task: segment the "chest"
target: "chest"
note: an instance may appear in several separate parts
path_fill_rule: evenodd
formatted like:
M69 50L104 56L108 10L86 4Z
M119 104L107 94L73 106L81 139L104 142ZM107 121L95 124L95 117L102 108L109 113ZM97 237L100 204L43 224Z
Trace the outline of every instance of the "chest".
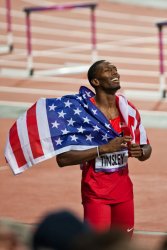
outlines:
M119 111L117 107L113 107L115 108L106 108L108 109L104 108L100 108L101 112L105 115L108 120L112 120L119 116L120 115Z

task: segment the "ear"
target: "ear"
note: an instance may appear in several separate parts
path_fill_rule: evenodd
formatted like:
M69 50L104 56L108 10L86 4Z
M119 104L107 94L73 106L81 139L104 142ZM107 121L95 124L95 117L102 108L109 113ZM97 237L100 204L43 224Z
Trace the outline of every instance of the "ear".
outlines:
M93 78L91 82L94 87L100 86L99 85L99 80L95 78L94 80Z

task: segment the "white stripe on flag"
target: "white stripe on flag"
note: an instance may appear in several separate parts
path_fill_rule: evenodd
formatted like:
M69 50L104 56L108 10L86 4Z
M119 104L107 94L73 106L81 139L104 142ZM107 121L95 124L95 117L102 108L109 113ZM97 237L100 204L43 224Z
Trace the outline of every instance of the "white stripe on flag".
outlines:
M128 110L127 106L128 108L128 103L125 97L121 95L117 96L119 97L119 108L124 119L127 126L129 125L128 122Z
M136 114L136 110L132 107L129 105L128 106L128 110L129 116L133 117L134 119L134 126L131 125L132 130L134 138L133 141L134 143L136 139L135 136L135 131L137 124Z
M12 150L11 145L9 139L9 135L7 138L5 150L5 156L8 162L8 163L11 167L13 172L16 173L18 169L18 165Z
M129 115L133 117L134 119L134 126L133 126L135 131L135 129L136 129L138 121L137 122L136 115L137 112L136 109L135 110L132 106L128 105L128 107Z
M147 137L145 129L143 125L141 123L139 127L140 133L140 144L142 145L147 144Z
M26 166L30 167L32 166L34 161L33 160L33 156L30 145L28 133L26 119L27 121L26 116L27 118L27 112L25 112L22 116L21 115L17 121L17 128L19 139L20 139L21 147L23 151L23 153L28 165Z
M46 110L46 99L44 98L40 98L42 99L39 99L36 105L36 111L37 123L39 134L40 140L45 157L49 158L54 155L55 155L54 149L51 138L49 127Z

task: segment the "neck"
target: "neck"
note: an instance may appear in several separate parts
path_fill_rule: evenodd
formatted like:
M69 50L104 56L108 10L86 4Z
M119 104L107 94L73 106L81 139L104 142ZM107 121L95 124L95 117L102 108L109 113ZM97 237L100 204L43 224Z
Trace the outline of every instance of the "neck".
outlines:
M109 120L113 119L119 116L119 111L116 105L116 98L115 94L111 94L107 95L103 93L99 94L96 93L95 97L96 105L106 117Z
M97 106L102 107L108 108L112 108L116 107L116 98L115 94L106 94L102 92L98 93L96 93L95 98L95 99Z

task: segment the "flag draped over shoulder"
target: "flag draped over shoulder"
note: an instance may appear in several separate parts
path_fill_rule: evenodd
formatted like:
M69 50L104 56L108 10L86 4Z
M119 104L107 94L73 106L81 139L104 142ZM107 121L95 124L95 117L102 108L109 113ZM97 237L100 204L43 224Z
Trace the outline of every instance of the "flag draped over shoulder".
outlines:
M21 116L18 119L10 129L5 150L5 155L6 159L14 173L17 174L22 172L33 165L59 154L71 150L83 150L95 147L107 143L118 135L107 119L101 112L89 99L95 95L92 91L83 86L80 89L79 93L74 95L67 95L60 98L41 98ZM119 109L124 119L130 130L134 142L142 144L147 144L147 139L145 131L140 121L140 116L137 110L127 101L125 97L121 95L116 96Z

